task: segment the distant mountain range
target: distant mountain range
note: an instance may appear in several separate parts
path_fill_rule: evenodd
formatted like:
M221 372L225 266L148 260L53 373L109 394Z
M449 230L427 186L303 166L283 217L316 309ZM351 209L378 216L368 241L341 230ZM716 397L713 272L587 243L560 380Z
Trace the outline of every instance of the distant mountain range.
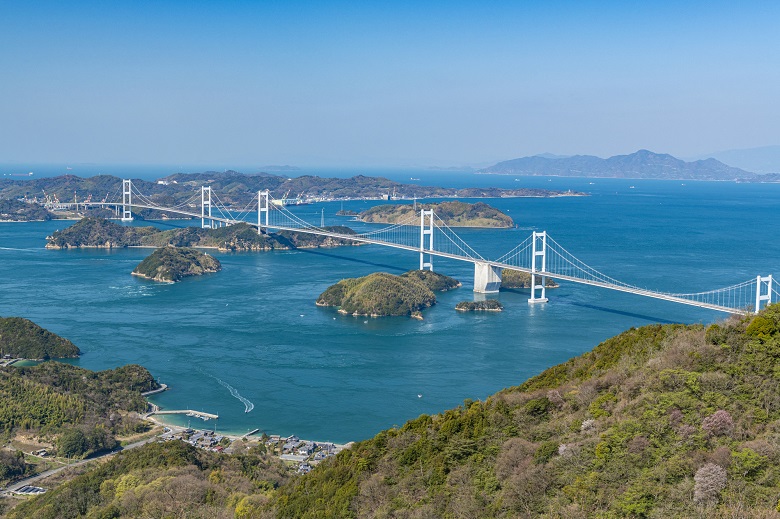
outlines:
M694 157L700 159L711 157L732 166L740 168L757 173L771 173L776 174L780 173L780 145L743 149L733 149L711 153L704 156Z
M604 159L595 156L585 155L565 156L539 155L504 161L490 167L477 171L483 174L498 174L524 176L551 176L683 180L777 181L776 175L763 176L734 167L729 166L713 158L688 162L676 158L668 154L659 154L646 150L641 150L628 155L619 155Z

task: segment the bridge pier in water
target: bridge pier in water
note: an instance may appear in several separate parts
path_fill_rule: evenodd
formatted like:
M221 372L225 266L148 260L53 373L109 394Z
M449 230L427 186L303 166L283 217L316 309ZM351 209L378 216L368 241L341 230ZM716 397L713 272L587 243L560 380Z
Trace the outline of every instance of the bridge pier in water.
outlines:
M498 293L501 285L501 280L502 268L490 264L486 262L475 262L474 281L474 286L473 291L477 293Z

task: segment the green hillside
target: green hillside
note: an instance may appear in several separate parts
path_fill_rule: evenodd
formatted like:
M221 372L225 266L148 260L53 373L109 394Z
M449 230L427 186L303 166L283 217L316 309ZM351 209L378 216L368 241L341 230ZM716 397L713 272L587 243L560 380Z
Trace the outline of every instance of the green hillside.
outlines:
M602 343L591 352L554 367L518 387L505 390L483 401L466 401L463 406L434 416L423 415L396 429L389 429L341 454L335 460L283 487L275 500L278 518L351 517L546 517L564 518L617 517L777 517L780 477L780 304L751 319L734 319L712 326L655 325L632 329Z
M21 519L33 518L40 519L111 518L129 517L142 518L221 519L234 518L245 519L269 517L261 514L275 488L287 481L287 473L282 464L258 451L229 456L201 450L180 441L157 444L150 444L138 449L121 453L106 463L35 499L21 504L9 513L8 518Z
M16 358L47 360L51 358L74 358L80 356L80 351L72 342L53 333L24 318L16 317L0 318L0 357L7 355Z

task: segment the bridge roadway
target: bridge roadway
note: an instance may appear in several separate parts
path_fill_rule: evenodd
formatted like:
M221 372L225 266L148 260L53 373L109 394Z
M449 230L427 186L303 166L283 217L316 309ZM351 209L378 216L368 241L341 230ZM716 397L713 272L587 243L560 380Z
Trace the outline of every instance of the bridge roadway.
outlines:
M422 249L418 246L412 246L368 238L358 235L347 235L325 231L317 229L276 226L268 224L268 228L284 231L301 232L310 234L351 240L363 243L379 245L461 261L484 265L501 269L514 270L531 274L531 269L493 261L448 253L434 250ZM743 309L737 309L683 298L672 295L639 288L617 285L595 280L589 280L561 274L536 271L535 275L548 277L555 280L566 281L618 291L686 305L734 314L749 315L750 311ZM134 202L131 206L136 207L172 212L197 218L203 218L201 214L183 210L139 204ZM258 223L213 216L206 216L209 220L222 222L227 224L246 223L255 227L263 228L267 226L256 224Z

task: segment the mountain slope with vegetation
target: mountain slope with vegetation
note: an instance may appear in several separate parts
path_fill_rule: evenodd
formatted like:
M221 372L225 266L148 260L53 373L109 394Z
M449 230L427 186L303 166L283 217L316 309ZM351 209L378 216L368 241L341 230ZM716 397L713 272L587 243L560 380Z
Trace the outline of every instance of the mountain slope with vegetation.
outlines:
M138 449L121 453L109 461L34 499L21 504L11 511L7 517L14 519L73 519L81 517L100 518L132 518L247 519L264 517L263 510L275 488L285 483L289 476L282 463L267 456L260 450L231 455L222 455L198 449L179 440L165 443L150 444Z
M780 461L780 305L773 305L756 315L711 325L652 325L629 330L599 344L595 349L481 401L466 400L462 406L436 415L424 415L353 446L304 475L289 479L278 465L254 452L229 457L200 451L180 442L155 444L124 454L11 511L11 518L131 517L384 518L593 518L689 518L778 518Z
M26 319L18 317L10 317L4 318L0 317L0 357L7 355L17 358L40 360L47 360L51 358L75 358L80 355L80 351L72 342L49 331Z
M65 425L96 424L110 419L111 413L120 410L128 412L145 412L147 404L140 392L160 387L147 370L139 365L129 365L111 370L95 372L67 364L56 362L45 362L36 366L0 368L0 399L4 404L0 409L0 423L5 430L34 429L45 433Z
M359 217L362 221L372 223L395 223L406 221L416 216L419 218L420 210L434 210L435 214L447 225L453 227L479 227L502 228L513 227L514 223L511 217L483 202L471 203L455 201L430 204L390 204L377 206L360 213Z
M584 518L597 517L778 517L780 470L780 305L775 305L757 316L708 326L655 325L629 330L600 344L593 351L549 369L520 386L502 391L484 401L467 401L461 407L433 416L423 415L401 427L383 431L281 489L274 501L278 518L347 517L514 517Z
M399 276L386 273L375 273L364 277L345 279L333 285L320 295L315 303L319 306L338 306L341 313L356 315L385 316L409 316L436 303L435 291L443 291L460 286L458 280L430 271L410 271Z

